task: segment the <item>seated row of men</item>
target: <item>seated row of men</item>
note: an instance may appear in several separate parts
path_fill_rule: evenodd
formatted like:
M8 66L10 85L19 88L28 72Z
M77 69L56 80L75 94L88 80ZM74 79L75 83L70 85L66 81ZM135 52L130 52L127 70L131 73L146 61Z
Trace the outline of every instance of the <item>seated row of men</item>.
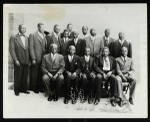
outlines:
M29 38L25 35L26 29L25 25L19 25L19 34L13 35L10 39L10 53L14 62L14 93L18 96L20 92L29 93L27 90L28 69L30 68L30 89L37 93L42 92L43 87L42 80L42 71L44 74L43 79L44 81L50 79L53 81L59 77L60 86L52 83L53 87L48 90L49 83L46 84L47 91L49 95L49 101L53 98L57 101L62 81L65 81L65 90L65 98L64 102L68 103L70 91L72 84L73 83L73 90L71 90L77 97L78 88L82 88L85 94L85 100L89 94L93 94L91 100L89 97L89 102L90 104L94 96L94 104L98 104L101 93L101 89L99 89L101 85L101 79L107 79L111 76L112 81L111 85L111 89L113 89L113 84L117 84L120 80L120 86L119 84L116 92L112 90L111 92L114 98L117 91L121 91L122 87L121 81L129 81L132 79L132 88L129 101L133 103L132 95L134 91L135 79L129 78L126 77L131 76L133 63L131 59L127 57L124 61L122 58L118 58L120 69L116 77L112 75L116 71L114 70L105 72L105 68L107 67L107 63L100 62L95 60L99 60L98 56L102 54L102 50L105 46L109 47L105 50L109 50L110 55L115 58L110 58L110 62L106 57L106 62L108 61L111 65L108 65L109 69L116 66L114 64L112 65L112 59L116 58L121 56L121 48L126 46L127 50L127 56L132 57L132 51L131 44L127 42L124 38L124 34L119 32L119 40L115 41L112 44L110 36L109 38L110 32L109 28L105 30L105 34L104 41L100 41L100 39L96 37L96 30L92 28L90 31L91 36L88 36L84 39L79 39L78 37L79 33L77 31L73 31L71 35L68 34L71 33L66 28L62 34L60 39L58 35L60 30L58 25L54 25L54 31L46 36L44 34L44 24L40 23L38 25L38 31L30 34ZM87 64L93 67L91 68L89 73L83 72L86 71L81 64L85 64L83 62L86 48L86 53L90 52L90 56L94 58L86 57L91 61L89 62L96 62L91 64ZM59 65L63 60L63 55L65 64L60 69L58 73L55 72ZM51 59L49 56L55 52L59 53ZM89 79L89 77L92 77L90 81L92 85L88 85L86 78ZM73 57L69 55L73 55L76 54L73 59L74 64L69 64ZM93 86L91 92L87 91L88 87L86 86ZM75 70L78 65L82 66L79 69ZM81 79L82 83L78 82L77 78ZM115 105L115 99L110 102ZM118 92L121 99L123 95L119 92ZM76 103L76 97L72 100ZM71 82L73 78L76 82ZM69 39L69 36L70 36L74 39ZM104 65L104 71L101 69ZM93 82L97 83L95 87ZM56 85L58 88L58 90L55 89ZM67 27L71 27L70 23ZM120 100L120 104L122 104L122 100ZM54 60L59 57L60 59ZM107 43L109 39L109 45ZM99 69L97 66L95 65L99 65ZM50 93L56 93L53 95ZM68 69L68 72L65 70ZM118 80L114 79L117 78Z
M45 55L44 55L41 66L43 74L43 80L47 90L48 94L48 101L52 100L57 101L60 95L61 89L63 83L64 81L65 91L65 96L64 103L67 104L71 97L72 103L73 104L75 104L77 100L79 91L82 91L80 96L83 96L82 102L84 102L88 99L88 104L94 103L96 106L100 101L100 100L102 93L101 91L102 87L102 81L105 80L110 82L111 100L111 104L116 107L117 98L119 98L119 106L123 106L123 91L122 82L130 82L131 87L130 88L130 92L129 101L132 105L133 103L133 98L135 87L136 82L134 78L132 77L133 67L133 63L132 59L127 57L127 52L128 52L126 47L122 47L122 56L118 58L115 60L113 57L109 56L109 48L104 46L101 57L100 55L99 55L94 58L90 56L91 50L87 47L85 50L85 55L82 57L75 55L76 48L73 45L69 46L69 54L63 57L62 55L57 53L57 48L58 48L56 44L51 44L51 50L49 54Z

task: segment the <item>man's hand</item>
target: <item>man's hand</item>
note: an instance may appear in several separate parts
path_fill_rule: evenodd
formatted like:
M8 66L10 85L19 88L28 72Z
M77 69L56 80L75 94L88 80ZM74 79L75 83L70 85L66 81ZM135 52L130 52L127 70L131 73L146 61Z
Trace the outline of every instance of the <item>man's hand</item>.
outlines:
M18 60L15 61L16 66L20 66L20 64Z
M105 80L107 80L107 76L104 72L103 75L103 76Z
M110 70L107 74L108 79L111 75L112 73Z
M32 60L32 64L35 65L36 65L36 61L34 60Z
M74 72L71 77L73 78L71 79L75 79L77 77L77 73L75 72Z
M50 78L54 77L53 76L50 72L46 74L50 77L48 78Z
M127 82L127 78L123 75L122 76L122 80L125 82Z
M92 71L90 74L90 77L94 77L95 75Z
M53 77L53 81L54 79L55 81L58 76L57 72Z

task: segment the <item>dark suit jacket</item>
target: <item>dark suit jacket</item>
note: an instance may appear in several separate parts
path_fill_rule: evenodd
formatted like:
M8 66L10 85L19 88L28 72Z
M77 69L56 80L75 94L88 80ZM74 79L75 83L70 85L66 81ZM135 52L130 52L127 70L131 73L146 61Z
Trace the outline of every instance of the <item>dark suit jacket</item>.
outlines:
M91 56L95 57L95 56L99 55L101 50L100 47L101 43L100 45L101 42L99 37L96 37L95 42L92 41L90 36L86 37L88 38L85 38L86 43L86 47L89 47L91 50Z
M103 57L99 55L100 56L96 56L94 62L94 68L95 72L102 74L104 73L103 68ZM109 55L110 67L110 72L111 70L113 74L116 74L116 62L115 58L114 58L110 56Z
M58 46L58 53L60 53L60 34L58 37L58 41L54 34L54 32L51 33L46 36L47 42L47 55L50 51L50 46L53 42L54 43Z
M68 38L68 39L65 43L63 38L62 37L60 40L60 54L64 55L64 56L68 54L68 50L69 46L71 40Z
M16 61L17 59L20 63L21 64L27 64L28 66L29 62L29 49L28 42L28 38L29 37L25 36L25 46L24 46L20 37L19 34L15 34L17 35L11 36L10 41L9 50L13 60Z
M114 43L112 56L115 58L120 57L122 53L121 49L123 46L127 47L128 51L128 52L127 56L132 58L132 44L131 43L126 41L125 39L124 42L122 46L121 45L119 42L119 39L114 42Z
M56 57L54 61L52 61L51 54L52 53L47 54L43 56L41 68L44 75L45 74L49 72L52 73L63 73L65 69L65 65L64 58L61 54L56 54Z
M113 50L114 46L113 45L115 40L113 38L109 37L109 41L108 45L110 53L109 55L112 56L113 54ZM102 49L106 46L108 46L106 44L105 37L104 35L101 39L101 43L100 48L101 52L100 50L100 54L102 54Z
M68 56L67 54L64 58L65 62L65 73L68 71L72 73L75 72L78 74L81 72L81 65L80 58L76 55L74 55L74 57L71 63L69 61Z
M85 47L86 45L85 40L83 40L79 38L76 45L75 46L74 39L71 40L69 45L74 45L76 48L76 55L81 56L83 56L85 51Z
M36 33L31 33L29 36L29 48L31 60L36 60L37 63L41 63L42 57L45 53L46 55L47 45L46 38L42 39L39 35L38 32L34 32Z
M89 71L87 71L86 66L85 56L83 56L80 58L81 62L81 72L84 73L90 72L94 72L94 67L93 66L94 62L94 58L90 56L89 63Z

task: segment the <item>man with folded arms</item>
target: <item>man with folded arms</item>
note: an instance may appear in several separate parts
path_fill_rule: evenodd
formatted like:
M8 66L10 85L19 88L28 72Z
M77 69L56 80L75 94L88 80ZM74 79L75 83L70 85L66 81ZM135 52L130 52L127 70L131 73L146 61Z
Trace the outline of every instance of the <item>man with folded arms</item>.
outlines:
M122 82L129 82L130 86L129 99L130 104L134 105L132 104L134 104L133 100L135 91L136 84L136 80L134 74L133 60L127 56L128 52L128 51L127 47L122 47L122 56L121 56L116 59L117 65L117 73L118 75L116 77L118 81L118 97L120 98L119 102L119 106L122 107L123 105L123 87Z
M43 73L43 81L45 85L48 95L48 101L52 101L52 99L55 101L57 101L60 95L61 89L64 79L63 73L65 69L65 65L64 58L62 55L57 53L57 50L58 48L56 44L51 44L50 50L52 51L50 53L43 56L41 68Z

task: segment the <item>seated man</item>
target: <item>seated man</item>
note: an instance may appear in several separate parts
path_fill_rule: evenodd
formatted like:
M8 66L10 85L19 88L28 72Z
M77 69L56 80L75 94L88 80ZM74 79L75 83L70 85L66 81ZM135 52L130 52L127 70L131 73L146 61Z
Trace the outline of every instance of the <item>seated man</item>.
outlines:
M82 58L81 56L81 69L82 67L81 72L82 72L81 75L81 89L83 90L84 94L83 93L84 98L82 102L86 102L85 101L87 98L87 94L88 96L88 103L91 104L93 102L92 99L94 87L95 81L96 76L93 68L93 64L94 58L90 56L90 52L91 52L90 48L86 47L85 50L85 54Z
M98 104L99 100L100 102L101 93L102 85L102 81L105 80L109 82L110 82L111 98L112 96L111 102L112 106L115 106L116 105L114 97L115 97L117 93L116 84L117 81L116 80L115 74L116 70L116 62L114 58L110 56L109 55L110 51L109 53L109 49L108 47L104 47L102 51L102 55L100 57L100 55L96 57L94 63L94 67L95 71L97 74L96 79L97 77L97 88L94 89L96 89L95 100L95 104Z
M133 60L127 56L128 52L128 51L127 47L122 47L122 56L117 58L116 60L117 64L117 73L118 75L116 76L118 83L118 97L120 98L119 105L121 108L123 104L122 105L123 101L122 99L123 97L123 89L122 82L128 82L130 83L130 87L129 100L130 104L135 104L133 103L134 91L135 93L136 79L134 77L134 73Z
M80 58L76 55L75 54L76 49L75 46L71 45L70 44L68 51L69 52L68 55L67 54L64 58L65 62L65 73L64 71L65 77L65 98L64 103L67 104L69 100L69 96L71 95L72 100L72 104L75 104L76 103L78 92L77 94L78 87L78 83L80 71L81 71L80 66L81 65L80 62ZM71 85L73 89L72 91L71 89Z
M64 79L63 74L65 68L65 64L63 56L57 53L57 48L58 48L56 44L51 44L50 47L51 52L50 53L43 56L41 68L43 73L43 77L42 77L48 94L48 101L51 101L53 99L55 101L57 101L59 96L60 96L61 87L63 83Z

